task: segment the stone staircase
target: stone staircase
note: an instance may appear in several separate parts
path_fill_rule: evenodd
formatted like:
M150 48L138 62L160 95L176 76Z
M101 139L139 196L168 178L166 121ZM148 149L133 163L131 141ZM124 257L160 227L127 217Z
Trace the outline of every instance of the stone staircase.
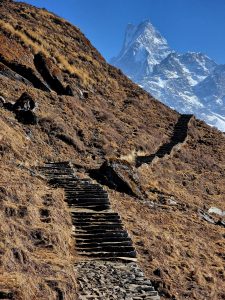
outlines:
M72 164L68 162L62 162L58 163L47 163L38 169L46 176L50 186L64 188L66 201L70 209L77 252L85 260L76 264L75 266L78 276L78 281L80 288L79 299L145 299L158 300L160 298L149 280L145 278L143 274L136 264L136 252L132 244L132 240L123 226L120 216L111 210L108 194L100 185L92 182L88 179L78 179L75 174Z
M169 155L175 146L179 144L184 142L187 136L188 129L188 125L190 120L193 116L194 115L185 114L181 114L174 128L173 134L169 142L164 144L153 154L146 156L138 156L136 159L136 167L140 167L142 164L146 163L150 163L154 160L153 159L157 157L160 158L164 157L165 155Z

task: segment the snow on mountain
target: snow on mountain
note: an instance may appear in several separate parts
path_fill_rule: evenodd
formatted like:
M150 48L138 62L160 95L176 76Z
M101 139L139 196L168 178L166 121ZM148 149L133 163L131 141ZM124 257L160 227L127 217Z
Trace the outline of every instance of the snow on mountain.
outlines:
M168 55L171 51L166 41L157 30L156 30L148 20L141 23L137 26L130 24L127 27L125 35L124 43L122 49L117 57L112 59L111 63L116 66L120 67L126 74L134 80L140 80L141 77L149 75L152 71L152 67L157 64Z
M225 65L218 65L211 59L207 56L201 53L189 52L184 54L180 54L171 50L166 40L153 26L149 21L145 21L137 26L129 24L126 31L123 46L118 56L112 59L111 63L121 69L127 75L155 97L164 103L182 113L192 113L204 120L210 125L218 127L220 130L225 131Z
M219 65L208 75L204 80L197 84L194 88L196 95L204 101L204 103L208 105L212 104L219 108L217 109L224 108L225 108L225 65ZM213 103L212 101L213 98Z

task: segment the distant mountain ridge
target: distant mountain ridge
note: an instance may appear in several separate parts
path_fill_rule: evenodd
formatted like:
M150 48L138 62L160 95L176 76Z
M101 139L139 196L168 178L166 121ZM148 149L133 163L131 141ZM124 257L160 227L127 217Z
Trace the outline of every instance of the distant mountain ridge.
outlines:
M159 100L182 113L193 113L199 118L204 120L209 124L215 126L225 132L225 65L219 65L203 53L189 52L182 54L177 53L170 48L166 40L154 27L148 19L136 26L131 24L127 25L123 46L118 56L112 59L111 63L120 69L134 81Z

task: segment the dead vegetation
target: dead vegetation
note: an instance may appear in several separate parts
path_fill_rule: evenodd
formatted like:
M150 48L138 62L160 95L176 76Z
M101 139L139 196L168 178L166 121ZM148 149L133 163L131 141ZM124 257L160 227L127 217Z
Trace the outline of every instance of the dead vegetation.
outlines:
M1 242L0 265L1 272L0 279L0 290L11 291L16 299L26 300L35 299L57 299L57 293L61 293L65 299L74 299L76 292L75 276L72 265L74 246L71 237L71 226L69 213L63 199L63 193L60 191L54 191L45 186L43 181L39 180L34 177L22 166L15 163L5 163L1 160L0 191ZM45 223L40 214L41 209L47 211L50 217L49 222ZM29 274L29 279L27 276L27 271Z
M15 27L9 23L7 23L4 21L0 20L0 27L5 31L11 35L16 37L27 47L31 48L32 53L36 54L40 52L44 54L47 57L53 57L58 64L59 68L63 70L68 72L69 74L77 76L82 82L86 86L89 84L93 83L92 79L91 79L86 71L81 69L76 68L75 66L69 63L65 56L60 53L52 48L43 38L41 38L39 34L30 30L23 29L23 27L16 25ZM88 60L88 56L86 59Z

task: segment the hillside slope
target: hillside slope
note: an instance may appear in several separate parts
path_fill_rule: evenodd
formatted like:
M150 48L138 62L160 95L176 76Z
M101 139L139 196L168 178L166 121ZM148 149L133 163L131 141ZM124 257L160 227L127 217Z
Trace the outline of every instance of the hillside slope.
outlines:
M0 291L13 291L18 299L60 299L60 294L66 299L74 299L77 290L72 262L78 260L71 237L71 221L60 190L51 190L34 168L48 161L73 161L82 172L99 169L105 161L117 166L116 172L121 176L121 172L129 170L129 175L125 174L123 179L129 186L131 178L135 184L131 185L132 191L140 191L139 195L120 189L108 188L114 208L122 217L138 251L138 257L141 265L165 299L224 299L224 227L208 222L201 217L211 206L224 210L225 180L225 138L222 133L193 118L189 123L185 142L174 148L170 155L166 155L147 164L136 167L136 158L154 154L162 145L170 142L180 115L154 99L115 68L109 65L77 28L51 13L25 4L8 1L0 1L0 147L1 163L0 198L1 212ZM16 106L12 104L27 92ZM31 105L35 106L35 111L30 110Z

